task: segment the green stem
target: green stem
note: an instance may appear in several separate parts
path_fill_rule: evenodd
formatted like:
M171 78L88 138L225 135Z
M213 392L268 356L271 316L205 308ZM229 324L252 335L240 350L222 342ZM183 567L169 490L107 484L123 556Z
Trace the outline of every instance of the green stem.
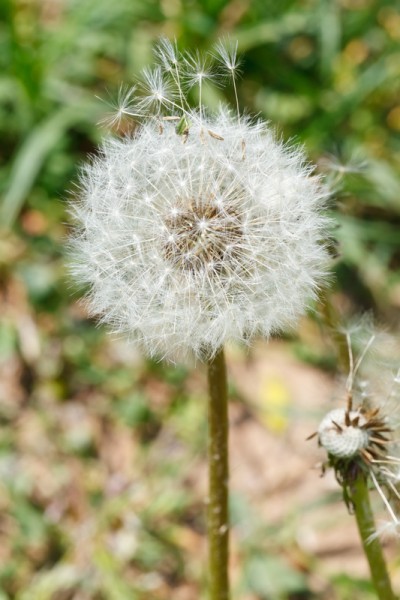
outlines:
M332 302L330 294L326 288L320 296L321 313L325 323L325 325L331 333L337 355L339 366L344 372L348 372L350 367L349 362L349 354L347 344L346 335L342 332L340 327L341 321L339 315Z
M209 560L209 580L210 600L229 600L228 562L229 558L228 482L228 407L226 366L222 347L215 356L208 361L209 409L209 428L208 447L209 481L208 526Z
M368 561L371 574L372 581L379 600L396 600L396 596L393 593L389 576L381 545L377 537L371 540L371 534L376 531L372 512L370 502L366 477L364 473L360 471L356 479L350 486L350 497L353 503L355 516L365 555Z

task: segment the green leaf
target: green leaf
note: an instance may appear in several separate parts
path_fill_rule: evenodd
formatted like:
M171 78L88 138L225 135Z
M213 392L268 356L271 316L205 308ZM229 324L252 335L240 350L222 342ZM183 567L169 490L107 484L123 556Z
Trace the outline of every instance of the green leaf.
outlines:
M319 26L320 50L320 69L323 76L328 77L332 71L335 60L340 50L341 36L341 19L339 3L328 0L321 0L319 4L319 12L318 16Z
M93 561L98 570L101 582L101 589L107 599L112 600L136 600L139 596L122 578L119 566L116 560L112 555L101 548L97 548L94 553L93 557Z
M259 595L261 599L274 598L278 598L289 593L293 593L303 591L307 588L304 575L292 568L282 559L270 556L254 555L248 562L245 568L245 576L249 589Z
M0 222L7 227L12 226L22 207L24 202L32 187L49 153L72 125L88 118L88 107L67 106L61 108L39 124L30 134L20 148L11 169L9 188L4 197L0 212Z
M288 36L307 32L310 28L310 19L306 13L297 13L294 12L285 14L275 21L266 21L242 28L236 31L235 37L238 41L239 48L241 52L247 51L260 45L267 43L275 43Z
M70 590L80 583L81 577L76 566L67 564L61 564L52 568L52 570L38 573L27 588L18 595L17 600L51 600L59 596L64 596L63 592ZM0 600L2 600L1 595Z

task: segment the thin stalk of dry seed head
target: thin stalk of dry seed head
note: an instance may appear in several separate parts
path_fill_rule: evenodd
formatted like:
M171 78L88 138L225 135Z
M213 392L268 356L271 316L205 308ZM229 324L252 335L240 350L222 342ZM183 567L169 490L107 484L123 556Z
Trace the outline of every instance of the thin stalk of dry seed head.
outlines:
M354 507L354 512L365 555L368 561L373 584L379 600L397 600L392 590L391 583L382 549L378 537L371 537L371 534L375 532L375 525L371 508L366 478L364 473L360 470L357 477L349 486L350 498Z
M339 366L343 372L347 372L349 368L349 358L347 344L345 335L340 331L338 327L340 323L340 317L337 310L335 308L330 299L328 289L324 289L320 295L320 303L322 316L328 329L331 333L335 346Z
M229 582L228 573L229 549L228 485L228 404L226 366L222 347L213 358L208 361L209 409L208 459L209 467L209 491L208 514L209 574L209 592L210 600L229 600Z

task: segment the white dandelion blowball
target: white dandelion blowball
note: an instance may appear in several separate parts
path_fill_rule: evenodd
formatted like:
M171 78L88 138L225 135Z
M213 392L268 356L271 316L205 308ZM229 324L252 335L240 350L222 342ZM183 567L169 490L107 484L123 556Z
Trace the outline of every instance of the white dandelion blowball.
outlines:
M328 254L324 244L328 222L323 213L327 191L305 160L302 150L284 145L265 122L251 120L222 106L216 115L208 115L202 103L203 81L214 76L207 60L180 55L173 44L163 40L157 50L159 64L154 71L146 71L136 100L136 86L121 98L113 123L129 115L138 121L134 133L121 139L111 138L104 141L100 153L82 170L80 198L72 208L78 224L71 244L75 258L73 270L79 280L89 285L88 307L115 331L126 334L149 354L177 360L190 353L203 358L214 353L228 340L248 340L257 335L268 336L293 325L315 295L325 275ZM235 48L218 48L220 60L233 77L237 64ZM196 85L200 104L195 110L188 107L187 89Z

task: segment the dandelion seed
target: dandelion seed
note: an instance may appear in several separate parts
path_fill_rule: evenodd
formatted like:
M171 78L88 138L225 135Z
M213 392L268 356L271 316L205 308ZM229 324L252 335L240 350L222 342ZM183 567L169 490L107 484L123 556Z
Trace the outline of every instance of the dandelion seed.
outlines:
M149 116L159 116L163 107L174 108L176 97L174 94L174 89L170 82L165 76L165 74L161 66L152 69L146 68L142 71L143 79L141 86L142 95L138 104L143 113Z
M186 53L184 57L183 74L183 79L188 89L189 89L196 85L200 85L207 80L215 80L216 75L212 68L210 56L202 56L198 50L195 54Z
M205 81L215 80L215 74L212 69L210 57L201 55L197 50L195 54L186 53L184 60L183 81L188 90L196 86L198 87L199 98L198 111L199 109L200 120L202 117L202 100L203 86Z
M179 54L177 47L176 42L171 42L168 38L162 37L159 41L155 49L155 56L158 61L166 72L171 72L178 68L180 59Z
M220 40L215 47L214 53L217 58L225 67L232 77L237 77L239 72L240 64L240 60L238 57L238 42L229 40Z
M238 41L224 40L226 41L219 41L215 48L215 56L225 68L229 74L231 78L234 90L238 122L240 124L240 111L239 102L236 84L236 78L238 77L240 70L240 61L238 57Z
M322 171L326 173L332 187L340 186L341 182L349 175L360 175L365 172L368 166L368 161L363 158L358 158L355 156L349 158L349 160L345 160L338 156L331 154L327 154L318 160L318 164Z
M324 167L328 170L335 172L340 176L351 174L358 174L363 172L367 168L368 164L365 159L350 158L347 162L332 154L328 154L320 159L319 164Z
M124 118L129 117L141 117L141 114L135 98L135 94L137 90L136 85L130 88L122 83L118 90L116 99L111 98L107 103L110 109L109 113L103 117L100 123L108 127L113 128L115 127L119 129Z

